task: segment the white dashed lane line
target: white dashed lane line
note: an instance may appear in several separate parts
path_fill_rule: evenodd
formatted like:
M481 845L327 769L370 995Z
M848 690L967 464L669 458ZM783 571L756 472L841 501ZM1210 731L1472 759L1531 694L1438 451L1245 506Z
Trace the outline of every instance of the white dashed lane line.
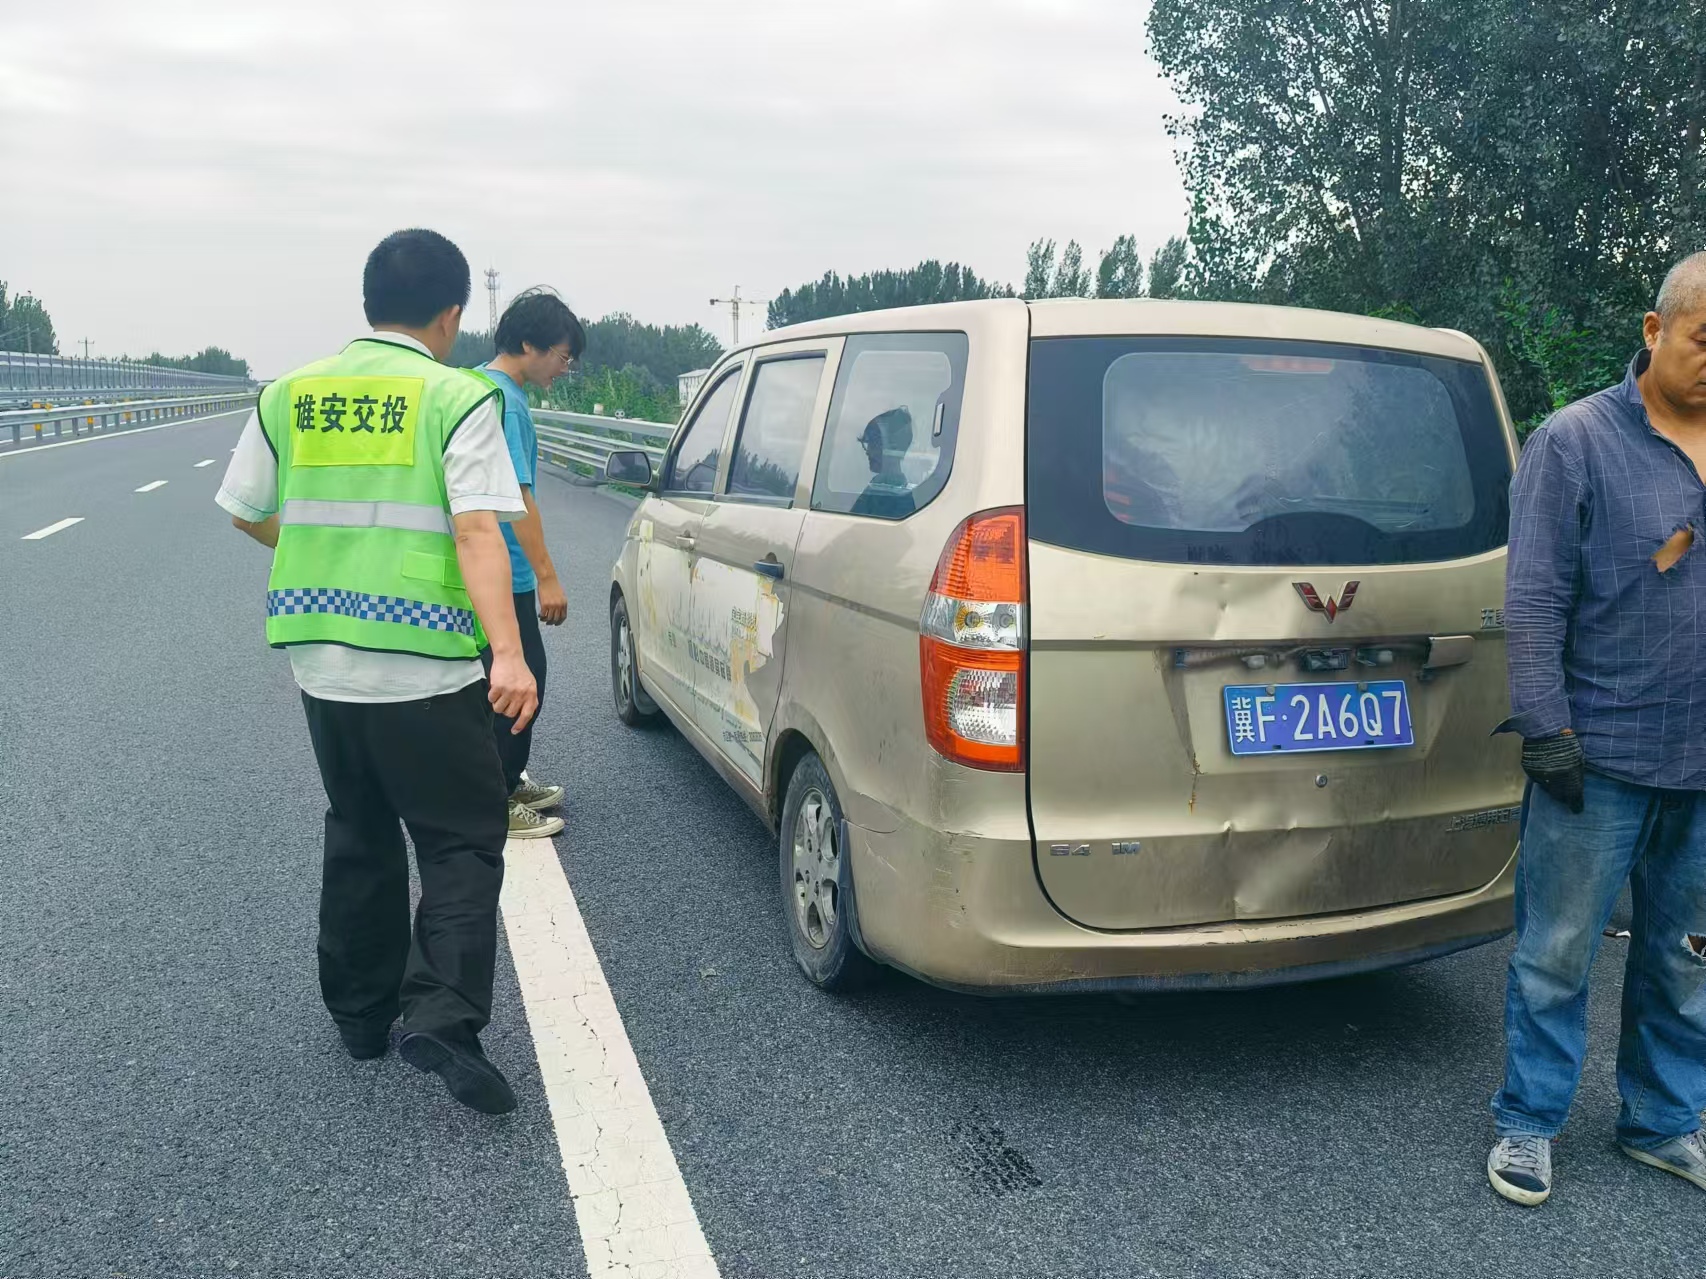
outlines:
M160 488L166 485L169 482L165 480L156 480L139 487L133 491L140 493L147 493Z
M504 923L531 1030L591 1279L719 1279L719 1273L552 841L537 839L508 842L501 901Z
M46 527L25 535L21 540L41 540L83 521L85 517L71 517L57 522Z
M210 458L198 462L194 464L196 469L204 468L214 464L215 459Z

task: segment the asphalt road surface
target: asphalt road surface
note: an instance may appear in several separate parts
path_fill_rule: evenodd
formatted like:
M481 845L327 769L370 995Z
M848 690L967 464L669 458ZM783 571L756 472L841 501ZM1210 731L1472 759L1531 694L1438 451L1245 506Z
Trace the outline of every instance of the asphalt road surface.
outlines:
M676 733L619 726L607 692L607 574L630 508L619 498L547 476L537 495L572 604L568 624L546 634L552 672L532 772L570 788L559 856L720 1274L728 1279L1022 1276L1700 1275L1702 1194L1617 1153L1612 1057L1623 942L1606 942L1591 1010L1592 1057L1558 1160L1554 1202L1536 1211L1505 1205L1486 1186L1487 1100L1499 1073L1504 944L1395 973L1250 994L980 1001L895 977L851 999L821 995L795 971L779 916L772 843L762 827ZM497 1120L464 1111L394 1057L362 1064L347 1059L317 1000L313 953L322 795L288 664L261 641L265 553L235 532L212 500L242 418L227 417L0 459L0 1279L214 1276L583 1276L587 1263L514 965L504 950L487 1050L517 1084L520 1111Z

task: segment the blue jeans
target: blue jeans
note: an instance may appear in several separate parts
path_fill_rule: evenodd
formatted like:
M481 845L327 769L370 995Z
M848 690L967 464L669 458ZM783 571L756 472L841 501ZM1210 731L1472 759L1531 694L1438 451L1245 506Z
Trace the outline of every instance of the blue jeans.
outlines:
M1497 1135L1534 1134L1555 1138L1563 1127L1586 1056L1587 979L1605 927L1626 879L1631 885L1634 911L1624 983L1617 1077L1622 1101L1617 1138L1626 1145L1646 1149L1697 1130L1706 1100L1706 959L1698 951L1706 945L1706 811L1699 792L1670 791L1634 785L1588 771L1583 812L1577 816L1532 784L1525 799L1515 898L1517 943L1509 964L1506 1010L1506 1072L1492 1103Z

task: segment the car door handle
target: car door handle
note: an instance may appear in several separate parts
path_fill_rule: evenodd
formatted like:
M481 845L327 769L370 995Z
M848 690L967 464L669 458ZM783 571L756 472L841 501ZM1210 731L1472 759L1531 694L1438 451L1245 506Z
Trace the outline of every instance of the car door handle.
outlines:
M785 573L784 566L780 563L773 560L761 560L753 564L753 571L776 580L783 580Z
M674 539L676 547L686 550L692 550L696 544L696 538L689 534L680 534Z

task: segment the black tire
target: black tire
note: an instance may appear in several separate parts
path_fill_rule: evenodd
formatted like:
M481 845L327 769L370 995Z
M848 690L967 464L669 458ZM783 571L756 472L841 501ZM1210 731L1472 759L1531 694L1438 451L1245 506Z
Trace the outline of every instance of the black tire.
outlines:
M879 967L859 949L850 862L842 845L844 830L842 809L832 783L817 753L809 751L799 762L789 782L779 834L779 875L784 917L797 963L814 984L828 991L852 990L870 981Z
M618 718L629 727L639 727L654 721L658 712L657 706L646 694L639 681L632 626L629 620L624 599L618 594L611 609L611 671L614 703Z

